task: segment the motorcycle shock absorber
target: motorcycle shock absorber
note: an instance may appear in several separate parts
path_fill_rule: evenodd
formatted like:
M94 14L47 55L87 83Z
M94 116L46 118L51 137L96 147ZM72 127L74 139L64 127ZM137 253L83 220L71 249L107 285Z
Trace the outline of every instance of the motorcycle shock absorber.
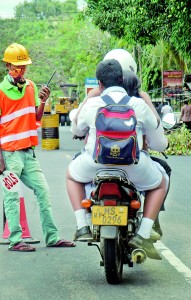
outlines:
M137 210L133 209L134 208L129 207L129 213L128 211L129 219L134 219L136 216Z

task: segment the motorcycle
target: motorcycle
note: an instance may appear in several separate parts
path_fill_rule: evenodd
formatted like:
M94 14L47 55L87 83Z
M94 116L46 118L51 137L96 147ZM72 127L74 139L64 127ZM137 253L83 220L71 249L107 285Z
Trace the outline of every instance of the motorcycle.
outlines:
M133 184L128 179L126 172L120 169L105 168L97 171L96 175L93 182L94 186L89 199L84 199L82 202L82 206L87 209L90 209L92 214L92 233L93 241L88 242L88 246L96 246L100 252L101 258L100 266L104 266L106 279L109 284L116 284L122 282L123 265L126 264L132 268L134 263L141 264L146 260L146 252L142 249L132 249L128 244L129 240L134 236L138 228L142 217L141 202L141 193L137 191Z
M146 252L142 249L134 249L129 246L130 239L135 235L139 228L143 213L143 208L144 196L141 192L137 191L133 183L129 181L127 173L123 169L109 168L104 168L97 171L94 180L90 185L90 196L82 201L82 207L92 214L92 241L88 241L88 246L95 246L98 248L101 258L100 265L104 267L106 279L109 284L116 284L122 282L123 267L126 263L129 267L133 267L136 264L140 264L145 262L147 258ZM170 115L170 122L168 117L164 121L165 128L172 128L175 124L174 119ZM76 112L72 112L70 116L71 121L74 117ZM75 139L80 137L74 136Z

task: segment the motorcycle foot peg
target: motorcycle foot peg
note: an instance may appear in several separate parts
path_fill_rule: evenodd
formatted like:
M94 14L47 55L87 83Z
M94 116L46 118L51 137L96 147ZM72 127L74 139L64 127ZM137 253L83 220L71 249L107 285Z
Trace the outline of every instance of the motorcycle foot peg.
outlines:
M139 264L143 263L146 259L147 257L146 252L142 249L134 249L131 254L132 261L135 263Z

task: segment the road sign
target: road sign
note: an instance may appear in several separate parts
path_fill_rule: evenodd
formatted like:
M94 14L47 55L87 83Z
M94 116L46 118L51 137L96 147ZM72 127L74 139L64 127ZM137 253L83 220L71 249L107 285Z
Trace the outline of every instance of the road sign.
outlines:
M4 171L3 174L0 175L0 183L4 189L5 189L10 192L18 192L20 188L20 181L18 177L14 172L10 171Z
M87 95L90 90L96 87L98 87L98 80L95 78L86 78L85 81L85 95Z
M163 83L162 81L163 89L163 97L173 97L182 93L183 83L183 72L180 70L166 70L168 71L163 71Z

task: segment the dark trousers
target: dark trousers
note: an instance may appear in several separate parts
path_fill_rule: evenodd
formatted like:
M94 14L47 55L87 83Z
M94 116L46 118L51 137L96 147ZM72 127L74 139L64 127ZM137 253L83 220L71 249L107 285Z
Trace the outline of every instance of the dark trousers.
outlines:
M191 121L189 122L183 122L190 131L191 131Z

